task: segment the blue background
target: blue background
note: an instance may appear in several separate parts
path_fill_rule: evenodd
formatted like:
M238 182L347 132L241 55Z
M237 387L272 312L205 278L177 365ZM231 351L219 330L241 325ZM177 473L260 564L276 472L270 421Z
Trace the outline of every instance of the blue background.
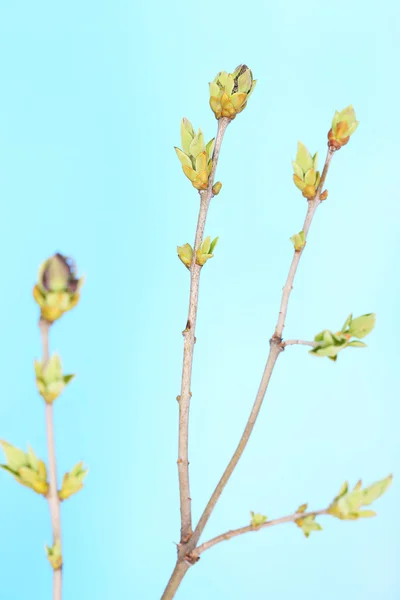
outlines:
M310 357L306 348L292 347L280 358L253 437L206 530L205 538L248 523L250 509L274 517L292 512L302 501L321 509L334 497L344 479L369 483L400 469L398 386L398 245L399 241L398 144L398 3L381 0L377 9L364 2L260 2L158 2L139 7L126 0L53 2L17 0L0 4L0 124L1 366L0 437L22 447L29 442L40 456L46 457L43 407L35 388L32 361L41 355L36 310L31 293L39 264L56 250L72 255L87 278L79 307L54 326L50 346L61 353L65 370L78 376L56 404L55 423L59 476L82 458L91 467L85 490L64 504L65 599L159 598L173 566L179 533L177 474L177 423L183 329L187 318L188 274L176 256L176 245L193 241L198 202L195 192L183 175L172 147L179 144L179 121L185 115L211 139L217 124L208 106L208 83L220 69L232 70L242 61L251 66L259 84L247 108L227 130L217 176L224 188L212 203L205 234L221 236L215 257L203 271L193 381L190 451L194 518L198 518L240 436L261 376L292 252L289 236L300 230L307 204L292 183L291 161L299 138L323 160L332 112L353 102L361 125L348 146L335 156L328 181L329 199L317 212L290 304L285 335L309 339L323 328L339 328L349 313L377 312L377 329L368 337L368 350L346 350L336 364ZM324 530L306 540L296 526L286 525L233 540L210 550L189 573L177 595L179 599L367 599L400 597L398 491L396 478L390 492L377 503L378 518L353 523L321 518ZM42 546L52 540L46 502L0 473L0 597L9 600L51 597L51 575Z

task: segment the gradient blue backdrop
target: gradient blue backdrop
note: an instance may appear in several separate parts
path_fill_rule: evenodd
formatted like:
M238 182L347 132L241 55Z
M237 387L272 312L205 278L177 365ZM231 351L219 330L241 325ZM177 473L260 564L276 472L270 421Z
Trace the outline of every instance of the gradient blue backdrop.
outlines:
M326 506L344 479L371 482L391 472L400 474L398 384L398 250L399 236L398 149L398 26L400 13L397 2L381 1L378 8L362 1L265 3L260 0L220 2L159 2L139 7L127 0L68 2L14 0L0 5L0 52L1 336L2 389L0 407L0 436L23 447L28 441L41 456L46 456L43 408L35 389L32 360L40 355L36 310L30 293L40 262L56 250L73 255L87 279L79 307L53 328L50 347L61 352L66 370L79 375L57 404L55 419L59 475L83 458L91 469L85 490L62 506L65 549L65 599L159 598L174 563L178 535L177 424L183 329L187 317L188 274L176 257L175 246L193 239L198 202L195 193L182 173L172 147L179 144L179 120L185 115L212 137L217 124L208 106L208 82L221 69L232 70L240 61L249 64L260 81L247 109L227 131L218 172L224 190L213 202L205 233L221 236L216 256L203 272L193 384L190 452L194 517L198 516L237 443L261 376L292 251L289 237L300 229L306 206L292 182L291 162L299 139L325 156L327 130L334 110L353 103L361 124L350 144L335 157L328 183L329 199L318 211L291 300L286 335L308 339L323 328L339 328L349 313L377 312L377 326L365 350L347 350L336 364L308 356L306 348L292 347L280 358L254 436L207 529L205 538L247 523L250 509L281 517L307 500L315 508ZM351 599L399 598L399 489L397 482L377 506L379 518L355 523L323 519L324 531L305 539L297 528L289 524L214 547L189 574L177 596L180 600ZM51 577L42 546L52 540L46 503L0 472L0 597L5 600L50 599Z

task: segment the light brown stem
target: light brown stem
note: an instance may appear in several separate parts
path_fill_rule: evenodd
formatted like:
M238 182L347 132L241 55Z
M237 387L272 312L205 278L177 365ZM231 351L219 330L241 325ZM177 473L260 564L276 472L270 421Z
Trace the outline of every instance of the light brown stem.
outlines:
M177 591L190 565L183 560L178 560L165 590L160 600L170 600L174 598Z
M250 525L226 532L207 541L196 548L193 552L194 555L199 556L205 551L219 543L249 532L253 532L273 526L296 521L296 520L310 516L314 516L314 517L327 514L327 509L312 511L305 513L294 513L290 515L265 522L261 525L256 527Z
M49 470L49 490L47 496L51 518L53 539L53 545L57 542L61 543L61 520L60 501L58 495L56 458L54 434L53 413L53 408L52 404L45 403L45 409ZM41 333L43 361L45 365L49 359L49 332L51 324L41 318L39 325ZM53 571L53 600L62 600L62 567Z
M301 340L286 340L282 342L282 346L284 347L292 345L304 345L312 347L314 347L316 346L316 342L307 341Z
M179 424L178 467L180 498L181 528L181 543L187 542L192 533L191 501L190 492L188 451L189 417L191 390L191 384L196 322L199 297L199 288L201 267L196 263L196 253L202 242L210 202L213 195L212 189L221 146L224 134L229 123L229 119L223 118L218 121L218 129L214 148L212 168L209 179L208 188L200 193L200 207L193 251L193 259L190 269L190 291L188 317L186 327L183 332L184 340L184 347L181 389L179 401Z

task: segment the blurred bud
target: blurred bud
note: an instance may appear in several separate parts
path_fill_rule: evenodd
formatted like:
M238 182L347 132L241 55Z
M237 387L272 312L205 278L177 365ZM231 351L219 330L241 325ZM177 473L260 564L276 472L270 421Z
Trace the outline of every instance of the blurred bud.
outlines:
M213 185L212 190L213 195L215 196L219 194L222 188L222 183L218 181Z
M392 475L389 476L361 490L362 483L360 480L352 490L349 492L347 480L341 487L338 494L328 508L328 513L342 520L356 520L360 518L366 518L375 516L376 512L369 510L361 510L362 506L367 506L371 504L376 500L383 495L392 483Z
M322 530L321 525L315 521L315 515L309 515L299 519L295 521L296 525L301 528L305 536L305 537L309 537L310 533L313 531L318 531Z
M251 510L251 526L254 528L260 527L263 524L267 522L268 518L268 517L263 515L259 513L255 513Z
M46 551L48 560L55 571L61 569L63 563L62 556L61 542L58 539L52 547L45 546Z
M58 354L54 354L46 363L35 360L34 365L37 387L40 394L42 396L46 403L51 404L61 393L66 386L75 376L74 374L64 375L63 376L61 360Z
M248 100L256 84L251 71L246 65L239 65L233 73L221 72L216 76L213 82L209 84L210 88L210 105L217 119L224 117L228 118L232 120L245 108Z
M333 149L337 150L348 143L350 136L354 133L357 128L359 123L356 119L355 111L352 104L340 112L336 111L332 121L332 126L328 134L328 146Z
M299 140L296 160L292 162L294 173L293 179L295 184L302 192L303 196L310 200L314 198L320 181L320 174L317 170L318 153L316 153L312 156L304 145Z
M17 481L21 484L32 489L37 493L45 496L48 492L47 471L44 462L38 459L32 449L28 445L28 454L4 441L0 441L2 447L6 457L7 465L0 465L5 470L12 474Z
M202 267L208 260L214 256L213 251L217 244L219 237L217 237L212 241L209 235L202 243L197 251L196 256L196 263Z
M47 322L52 323L59 318L66 312L72 309L79 302L79 291L83 283L83 278L78 279L76 276L76 268L74 263L69 258L64 256L59 253L57 253L42 264L39 271L38 281L33 290L33 295L36 302L41 307L41 317Z
M193 257L193 250L190 244L186 242L186 244L182 246L178 246L177 249L178 256L185 266L188 268L191 266Z
M69 473L64 474L61 490L58 493L60 500L65 500L83 488L83 482L88 472L88 469L83 468L83 462L79 462Z
M212 167L212 155L214 144L214 139L210 140L207 145L205 145L203 133L200 129L196 135L192 125L188 119L183 118L181 122L181 138L182 150L176 147L175 148L176 153L181 163L183 171L186 176L197 190L205 190L208 186L208 180Z
M306 244L305 236L304 231L300 231L300 232L294 235L290 238L294 246L296 252L298 252L302 250Z

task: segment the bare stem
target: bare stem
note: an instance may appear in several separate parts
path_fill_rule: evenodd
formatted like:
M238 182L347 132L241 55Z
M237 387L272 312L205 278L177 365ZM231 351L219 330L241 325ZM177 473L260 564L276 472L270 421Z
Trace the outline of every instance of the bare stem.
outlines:
M199 288L201 267L196 262L196 253L202 242L210 202L213 195L212 189L221 146L225 131L229 123L229 119L223 118L218 121L218 129L215 142L212 167L207 190L200 192L200 206L193 251L193 259L190 269L190 291L188 317L186 327L183 332L184 340L184 347L181 389L179 401L179 424L178 467L180 498L181 528L181 543L187 542L192 533L191 502L189 476L188 441L189 416L191 392L191 384L193 357L195 340L195 332L199 295Z
M293 288L293 283L299 262L304 249L295 252L286 283L283 289L280 311L275 332L270 341L270 350L266 365L256 397L255 401L244 431L237 447L229 463L215 489L201 517L188 545L188 551L193 551L211 515L214 508L242 455L251 435L263 401L277 359L282 349L282 334L286 318L290 295ZM303 227L304 234L306 239L316 209L321 202L320 196L334 151L329 148L317 194L313 200L308 201L308 208Z
M53 537L53 545L57 542L61 543L61 525L60 502L58 494L55 443L54 437L53 408L52 404L46 403L45 408L46 425L48 452L49 468L49 490L47 496L50 511ZM49 359L49 332L51 324L41 318L39 325L41 333L43 362L47 363ZM53 600L61 600L62 596L62 567L53 571Z
M178 560L165 590L160 600L170 600L174 598L177 591L186 573L190 566L191 565L183 560Z
M282 342L282 346L284 347L292 345L304 345L312 347L313 347L317 346L315 342L299 340L286 340Z
M273 526L291 522L294 522L299 519L314 516L314 517L327 514L327 509L313 511L305 513L294 513L290 515L272 520L268 521L261 525L256 527L250 525L226 532L209 540L202 544L193 551L193 554L197 557L205 551L223 541L226 541L232 538L249 532L253 532Z

